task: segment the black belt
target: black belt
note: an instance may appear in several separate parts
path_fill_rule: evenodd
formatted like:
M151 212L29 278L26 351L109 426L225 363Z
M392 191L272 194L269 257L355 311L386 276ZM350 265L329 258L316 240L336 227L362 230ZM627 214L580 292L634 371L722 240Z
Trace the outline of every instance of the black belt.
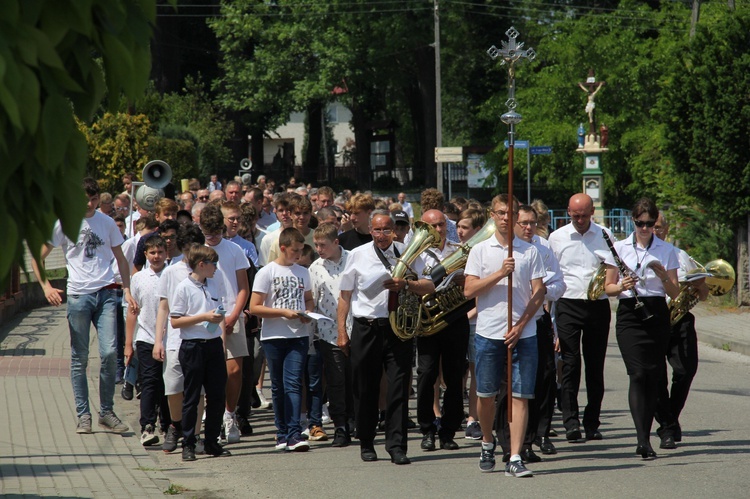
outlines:
M361 324L365 324L371 326L376 325L382 327L390 326L389 318L374 318L356 317L353 319Z
M208 343L217 340L221 340L221 337L215 337L217 338L203 339L183 339L182 341L183 343L187 342L194 343Z

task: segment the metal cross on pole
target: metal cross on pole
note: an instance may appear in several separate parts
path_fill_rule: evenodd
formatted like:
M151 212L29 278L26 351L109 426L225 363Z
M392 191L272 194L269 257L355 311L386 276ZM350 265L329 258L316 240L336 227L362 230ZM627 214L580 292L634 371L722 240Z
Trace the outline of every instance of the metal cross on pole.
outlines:
M487 50L488 55L493 59L502 58L500 64L507 66L508 76L508 98L505 103L508 111L501 116L501 120L508 126L508 193L509 203L507 207L509 219L507 239L508 243L508 258L513 258L513 247L515 207L513 189L513 166L515 135L515 125L521 122L522 116L516 112L517 104L515 97L515 64L520 60L525 59L532 60L537 56L533 48L523 49L524 43L516 41L519 33L514 27L510 27L505 33L509 41L502 41L500 50L494 45ZM507 352L507 390L508 422L512 422L512 352L510 347ZM512 284L512 273L508 277L508 320L507 333L513 328Z

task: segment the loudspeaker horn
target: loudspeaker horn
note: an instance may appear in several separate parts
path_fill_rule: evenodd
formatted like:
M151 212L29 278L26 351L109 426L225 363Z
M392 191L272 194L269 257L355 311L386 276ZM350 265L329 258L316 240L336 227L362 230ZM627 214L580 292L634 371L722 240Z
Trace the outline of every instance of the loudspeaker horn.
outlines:
M135 191L135 200L141 208L152 213L154 211L157 203L164 195L164 191L161 189L157 189L147 185L142 185Z
M244 171L248 171L252 169L252 164L251 160L247 158L243 158L240 162L240 169Z
M142 177L146 185L147 186L157 190L162 189L168 185L172 177L172 171L170 166L165 162L161 160L152 160L146 164L142 172Z

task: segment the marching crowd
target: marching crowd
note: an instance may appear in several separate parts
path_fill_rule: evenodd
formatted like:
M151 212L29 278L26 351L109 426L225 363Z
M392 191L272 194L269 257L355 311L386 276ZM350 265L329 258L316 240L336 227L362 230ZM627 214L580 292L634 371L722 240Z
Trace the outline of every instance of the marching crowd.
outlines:
M376 461L375 433L384 429L385 448L393 464L407 465L408 428L419 428L422 451L457 450L456 434L481 442L480 471L494 471L498 443L507 476L533 476L526 464L542 460L534 451L556 454L552 416L559 404L566 441L602 440L600 413L605 390L604 368L611 316L609 297L618 297L615 334L630 381L628 400L636 432L638 457L655 458L649 435L655 418L661 449L674 449L682 436L679 418L697 368L697 341L691 313L672 325L666 298L676 298L687 273L696 266L687 254L666 242L668 224L651 199L640 199L631 211L636 230L613 244L611 231L593 221L594 204L587 194L573 194L568 205L569 224L551 232L544 202L523 205L501 193L488 205L458 197L447 202L436 188L421 192L419 221L403 192L393 200L296 184L294 177L283 187L262 176L251 186L232 179L224 187L214 174L205 188L194 178L185 192L162 198L147 212L132 199L134 175L127 174L120 195L102 194L95 179L83 179L88 207L76 240L69 240L58 223L33 268L50 304L61 305L66 294L71 345L71 375L80 435L93 432L87 378L91 324L97 330L100 362L98 426L120 434L129 430L114 412L115 385L121 384L124 399L140 398L141 444L174 452L181 440L183 461L195 461L196 455L229 456L227 446L253 434L251 409L273 407L276 433L273 445L280 451L307 451L311 441L331 440L334 447L348 446L356 437L363 462ZM63 246L68 270L67 290L55 289L40 270L54 246ZM407 412L416 370L416 423ZM588 402L581 414L577 397L583 373ZM261 389L266 368L271 382L271 401L266 400ZM701 280L693 281L700 300L706 299L708 288ZM667 360L673 369L671 392L668 385Z

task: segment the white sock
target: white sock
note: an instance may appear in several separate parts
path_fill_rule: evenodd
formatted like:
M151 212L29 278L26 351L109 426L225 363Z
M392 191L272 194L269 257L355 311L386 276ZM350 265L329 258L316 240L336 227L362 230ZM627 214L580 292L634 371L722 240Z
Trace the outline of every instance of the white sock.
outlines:
M225 410L224 417L224 419L231 419L233 418L235 413Z
M483 441L482 444L482 448L486 450L492 450L494 446L494 442L488 443Z
M519 454L515 454L510 457L510 461L512 461L521 462L522 460L520 455Z

